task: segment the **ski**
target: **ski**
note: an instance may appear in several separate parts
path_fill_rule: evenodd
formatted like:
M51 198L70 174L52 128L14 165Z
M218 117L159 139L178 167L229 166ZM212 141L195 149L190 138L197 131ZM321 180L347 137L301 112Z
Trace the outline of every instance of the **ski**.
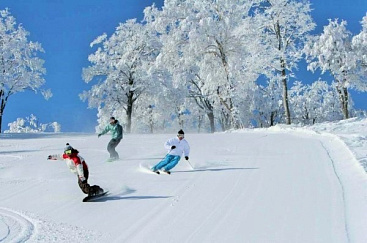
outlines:
M172 173L170 171L158 170L154 171L151 172L155 173L159 175L160 174L166 174L170 175Z
M152 171L153 173L160 174L166 174L170 175L172 173L170 171L160 170L155 170L157 171Z
M171 172L169 171L159 170L153 171L151 166L147 166L147 165L140 164L139 167L141 172L148 173L159 174L157 175L162 174L171 174Z

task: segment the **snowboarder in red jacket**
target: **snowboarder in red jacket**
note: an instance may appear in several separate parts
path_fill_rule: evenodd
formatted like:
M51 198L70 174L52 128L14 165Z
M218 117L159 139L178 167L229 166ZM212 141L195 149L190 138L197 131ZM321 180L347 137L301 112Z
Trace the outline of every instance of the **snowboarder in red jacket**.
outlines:
M83 158L79 155L79 151L75 149L68 143L67 143L63 154L61 155L49 155L48 158L50 160L61 160L65 161L69 169L70 169L72 173L76 174L78 178L78 182L79 186L84 193L89 195L90 196L97 195L103 193L103 189L101 188L97 185L90 186L87 181L88 181L89 173L88 166Z

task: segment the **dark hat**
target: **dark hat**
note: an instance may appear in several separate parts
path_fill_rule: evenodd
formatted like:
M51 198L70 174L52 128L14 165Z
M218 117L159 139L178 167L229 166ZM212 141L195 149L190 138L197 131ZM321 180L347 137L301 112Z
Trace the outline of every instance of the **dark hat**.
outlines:
M110 120L116 120L115 117L110 117Z
M69 152L69 154L74 150L72 146L68 143L66 143L66 147L64 149L64 153L68 154Z
M178 131L178 134L184 134L184 131L182 129Z

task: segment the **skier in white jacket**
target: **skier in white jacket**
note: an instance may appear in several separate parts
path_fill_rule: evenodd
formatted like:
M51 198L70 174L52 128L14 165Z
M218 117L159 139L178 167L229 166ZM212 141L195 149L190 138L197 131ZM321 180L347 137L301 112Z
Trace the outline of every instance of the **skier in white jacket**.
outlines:
M159 175L159 170L161 170L169 174L171 169L176 166L181 158L183 154L186 160L188 160L189 159L190 147L188 143L184 138L184 131L181 129L178 133L177 137L168 140L164 145L164 147L168 150L169 150L165 158L152 168L152 171L158 173Z

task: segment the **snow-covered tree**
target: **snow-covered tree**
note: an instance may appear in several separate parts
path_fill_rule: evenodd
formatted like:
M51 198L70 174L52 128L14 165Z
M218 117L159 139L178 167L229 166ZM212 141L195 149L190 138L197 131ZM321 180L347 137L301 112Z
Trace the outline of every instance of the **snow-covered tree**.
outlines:
M206 114L209 120L211 133L215 133L215 122L214 107L213 103L209 97L205 92L204 82L202 82L200 78L197 74L195 79L190 79L189 82L190 86L189 93L189 97L193 99L196 103L197 106L202 110L204 114Z
M310 125L321 122L339 120L343 118L341 111L338 107L338 96L334 87L334 85L328 85L327 81L318 80L309 85L303 85L301 82L297 81L295 83L289 91L292 116L294 117L295 122L301 124L306 125Z
M355 80L356 84L355 85L356 89L360 91L367 91L367 14L365 15L361 21L362 29L360 33L352 38L352 47L356 56L357 60L357 64L359 76L358 80Z
M61 125L57 122L52 122L49 124L47 125L52 128L55 133L57 133L61 132Z
M282 87L280 83L276 80L268 80L265 85L259 85L254 89L252 102L248 102L251 104L251 110L253 113L253 118L255 122L254 126L261 127L266 127L273 126L281 122L283 117L284 112L284 107L282 104Z
M142 127L144 126L149 129L141 129L144 131L144 130L148 130L150 134L151 133L155 133L154 132L157 128L159 126L159 122L160 114L158 113L156 108L155 105L148 104L150 105L144 106L137 105L137 109L139 109L140 110L136 113L138 114L136 118L136 119L140 121L140 122L136 124Z
M160 101L160 96L156 95L157 96L142 94L141 98L137 100L135 108L136 111L133 120L134 120L132 130L142 132L154 133L158 131L163 131L165 126L164 122L166 115L165 110L161 108L163 102Z
M95 53L90 55L88 59L93 65L83 69L83 80L88 83L94 80L99 81L89 90L80 95L83 100L88 100L89 107L107 110L102 113L107 116L126 117L126 128L127 132L131 132L132 116L134 109L134 104L142 94L154 88L153 80L150 78L149 70L158 53L160 47L155 34L150 32L145 26L139 23L134 19L120 24L109 39L105 33L98 37L91 44L91 48L95 45L100 45Z
M322 73L329 72L335 80L340 104L344 119L348 119L350 117L349 110L350 96L347 88L355 88L359 89L361 85L358 85L357 64L358 58L353 50L351 40L352 42L352 34L346 29L347 22L343 20L339 23L339 20L329 20L329 25L325 26L322 34L318 36L315 36L305 48L305 52L309 63L308 68L309 70L314 71L319 68Z
M35 133L48 132L52 131L56 133L57 133L61 131L61 126L59 123L55 122L48 123L44 124L39 122L38 118L33 114L32 113L29 117L23 118L17 118L17 120L13 122L8 124L10 130L6 130L5 133Z
M302 59L301 51L306 40L308 33L316 27L310 15L311 9L309 0L264 0L255 11L255 18L257 22L255 26L261 30L261 42L263 46L261 53L262 64L266 72L262 73L272 80L277 80L282 84L283 96L282 94L286 123L291 125L291 119L288 94L288 81L293 75L293 70L297 67L297 63Z
M160 67L164 66L172 75L173 83L180 83L190 89L188 94L207 115L210 121L212 133L214 129L215 114L220 118L224 130L234 127L238 128L242 126L241 113L235 98L247 95L239 92L244 90L236 87L245 87L248 82L253 82L257 77L253 68L249 68L248 64L253 62L248 59L254 59L249 51L254 49L245 44L257 43L249 38L253 26L249 26L250 10L256 1L229 1L207 0L201 1L189 0L185 1L173 0L166 0L162 11L157 10L154 6L145 10L145 19L149 25L154 27L160 36L163 47L158 60Z
M30 41L27 38L29 34L21 25L17 26L15 18L11 14L8 9L0 11L0 133L5 108L10 96L16 93L27 90L31 90L37 92L41 86L45 83L43 76L45 73L43 66L44 61L37 57L38 52L43 52L41 45L39 43ZM40 91L47 100L52 95L50 90L44 91Z

